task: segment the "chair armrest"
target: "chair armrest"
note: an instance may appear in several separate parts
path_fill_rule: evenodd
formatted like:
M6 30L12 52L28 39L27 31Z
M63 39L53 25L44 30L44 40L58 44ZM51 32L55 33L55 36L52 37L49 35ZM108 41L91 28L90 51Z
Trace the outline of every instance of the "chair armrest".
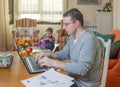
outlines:
M35 30L34 32L34 36L33 39L34 37L34 42L38 42L39 40L39 35L37 35L41 32L39 30Z
M59 29L58 31L57 29L58 36L68 36L68 35L64 29Z
M108 65L108 70L112 69L117 63L118 61L118 59L110 59Z
M118 62L116 64L112 69L113 71L120 74L120 59L118 59Z
M18 34L17 30L12 30L12 39L16 39L17 38Z
M117 59L120 59L120 49L118 52Z
M40 31L39 30L35 30L34 35L34 37L38 38L38 35Z
M59 50L62 50L66 43L69 37L65 30L64 29L61 29L57 30L58 37L57 38L57 42L59 45Z

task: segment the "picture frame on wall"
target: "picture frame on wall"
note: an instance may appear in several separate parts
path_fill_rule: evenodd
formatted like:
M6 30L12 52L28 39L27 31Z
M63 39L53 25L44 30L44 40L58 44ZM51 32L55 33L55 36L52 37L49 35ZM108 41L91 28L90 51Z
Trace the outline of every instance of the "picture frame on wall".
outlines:
M110 3L113 9L114 0L109 0Z
M92 5L97 5L101 3L101 0L77 0L77 4L79 5L79 4Z

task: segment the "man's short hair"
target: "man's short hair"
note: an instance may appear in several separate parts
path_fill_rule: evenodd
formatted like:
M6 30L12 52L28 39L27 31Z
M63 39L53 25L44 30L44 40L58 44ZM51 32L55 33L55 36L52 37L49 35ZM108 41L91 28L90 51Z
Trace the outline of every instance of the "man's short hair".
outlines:
M73 8L69 10L63 14L63 17L66 17L71 16L72 20L78 20L81 24L82 27L84 24L83 14L76 8Z

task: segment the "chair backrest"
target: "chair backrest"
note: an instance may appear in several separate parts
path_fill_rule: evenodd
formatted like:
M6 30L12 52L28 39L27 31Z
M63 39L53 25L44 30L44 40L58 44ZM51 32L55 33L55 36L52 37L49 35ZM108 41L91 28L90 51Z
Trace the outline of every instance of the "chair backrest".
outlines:
M56 48L60 45L58 44L54 44L54 50L53 48L52 52L55 52Z
M101 79L100 87L105 87L107 74L108 68L109 55L110 53L111 42L110 38L106 43L103 39L104 38L98 37L97 37L102 44L103 46L103 52L101 56L102 56L102 62L101 66L102 66Z
M35 37L35 32L36 34L35 28L37 25L37 20L35 19L25 18L21 18L23 19L17 19L16 21L16 25L18 33L18 36L16 37L23 36L30 36L31 38L31 36Z
M59 43L59 50L62 50L65 45L67 42L69 37L65 30L63 29L59 29L57 32L58 36L57 34L58 38L57 36L57 43Z
M20 19L16 20L16 27L35 27L37 24L37 20L35 19L25 18Z

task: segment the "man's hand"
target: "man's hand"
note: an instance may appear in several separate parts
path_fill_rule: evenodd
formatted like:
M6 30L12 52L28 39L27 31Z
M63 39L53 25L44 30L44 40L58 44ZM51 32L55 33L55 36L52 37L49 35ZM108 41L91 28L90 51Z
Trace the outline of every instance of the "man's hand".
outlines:
M46 56L46 57L50 57L51 53L52 52L42 53L44 52L37 54L36 55L36 62L40 59Z
M36 62L39 62L37 61L45 56L45 53L38 53L40 54L36 54Z
M63 69L65 64L65 63L58 60L48 58L48 57L45 56L43 57L40 58L40 56L37 61L38 65L42 67L43 66L47 66L52 67L59 68Z
M44 57L38 58L38 62L37 62L39 66L43 67L44 66L50 66L48 67L52 66L52 62L54 62L49 58L45 56Z

